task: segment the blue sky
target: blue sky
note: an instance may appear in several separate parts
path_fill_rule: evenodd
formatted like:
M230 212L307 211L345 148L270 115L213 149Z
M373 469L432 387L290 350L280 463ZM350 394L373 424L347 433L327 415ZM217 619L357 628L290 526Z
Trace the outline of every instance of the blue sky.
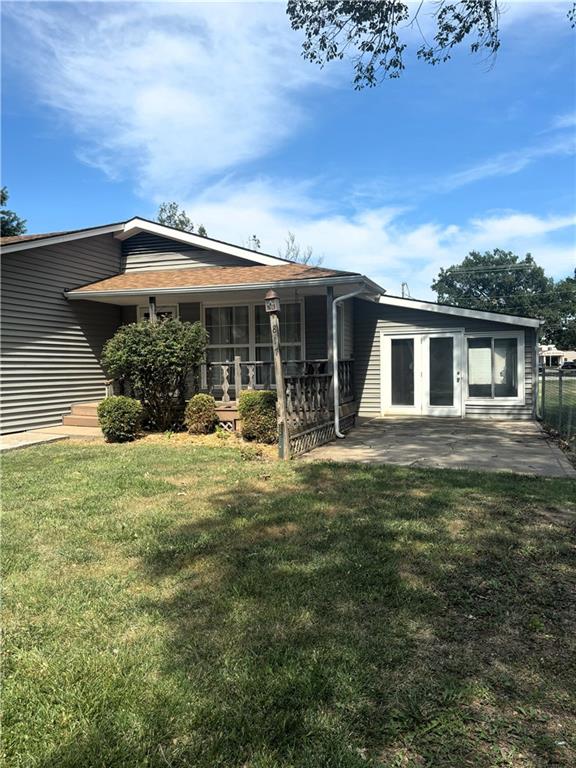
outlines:
M491 67L461 50L447 65L433 68L408 58L406 74L375 89L353 91L349 63L335 63L322 70L300 58L299 36L290 29L283 3L144 3L4 2L3 7L3 183L9 187L12 207L27 218L29 231L47 231L97 225L137 215L153 218L160 200L177 200L212 236L241 243L257 233L265 250L276 254L290 229L303 245L311 245L326 266L363 271L395 294L405 280L414 296L427 299L438 268L460 261L471 249L507 248L521 254L529 251L556 278L571 273L576 263L576 36L565 17L571 3L506 2L502 19L502 48Z

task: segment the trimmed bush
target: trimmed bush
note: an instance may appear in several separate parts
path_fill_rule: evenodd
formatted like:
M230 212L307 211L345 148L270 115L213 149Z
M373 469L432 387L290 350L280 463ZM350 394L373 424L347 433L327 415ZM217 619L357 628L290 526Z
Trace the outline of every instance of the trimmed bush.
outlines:
M97 411L100 424L105 437L110 442L125 442L134 440L140 428L143 414L143 408L140 402L136 399L124 396L111 396L102 401L99 405Z
M134 395L142 402L151 425L161 431L181 427L184 408L184 395L187 375L204 359L207 336L206 329L199 323L180 322L174 318L153 323L145 321L121 327L106 344L103 351L102 360L105 369L110 376L120 379L129 385Z
M193 434L207 434L213 432L219 421L216 411L216 401L211 395L205 394L196 394L188 401L185 412L185 424L188 431Z
M264 443L276 443L278 438L276 407L276 392L264 390L249 390L241 392L238 409L242 422L242 436L248 440L253 440Z

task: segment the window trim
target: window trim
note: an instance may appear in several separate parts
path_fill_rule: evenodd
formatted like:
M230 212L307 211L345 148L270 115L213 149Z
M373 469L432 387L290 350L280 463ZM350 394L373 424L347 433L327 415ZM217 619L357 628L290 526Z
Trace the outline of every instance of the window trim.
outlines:
M526 395L525 390L525 334L524 330L518 331L492 331L488 330L469 333L465 333L465 405L525 404ZM469 395L468 338L490 338L493 340L499 338L516 338L517 342L517 379L518 395L511 397L472 397Z

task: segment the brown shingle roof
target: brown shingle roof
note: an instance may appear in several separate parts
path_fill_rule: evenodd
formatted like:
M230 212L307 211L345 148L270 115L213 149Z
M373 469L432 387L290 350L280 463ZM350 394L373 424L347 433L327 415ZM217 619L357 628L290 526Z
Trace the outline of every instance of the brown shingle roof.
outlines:
M350 275L355 277L358 273L340 271L292 263L270 266L222 267L204 267L169 270L123 273L73 290L77 292L87 293L105 291L119 291L200 288L222 285L231 286L235 285L266 284L290 280L307 280Z
M40 239L51 237L55 237L68 234L73 231L65 231L36 234L0 237L0 244L3 245Z

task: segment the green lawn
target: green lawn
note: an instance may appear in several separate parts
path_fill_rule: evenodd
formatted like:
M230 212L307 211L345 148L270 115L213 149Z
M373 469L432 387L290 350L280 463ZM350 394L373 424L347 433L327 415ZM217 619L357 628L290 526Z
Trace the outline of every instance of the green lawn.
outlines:
M180 768L358 768L362 766L459 768L575 766L576 762L575 560L570 528L576 513L576 485L568 481L463 472L262 461L222 443L212 448L172 438L120 446L61 443L9 453L3 459L4 673L4 764L13 768L139 768L146 766Z

